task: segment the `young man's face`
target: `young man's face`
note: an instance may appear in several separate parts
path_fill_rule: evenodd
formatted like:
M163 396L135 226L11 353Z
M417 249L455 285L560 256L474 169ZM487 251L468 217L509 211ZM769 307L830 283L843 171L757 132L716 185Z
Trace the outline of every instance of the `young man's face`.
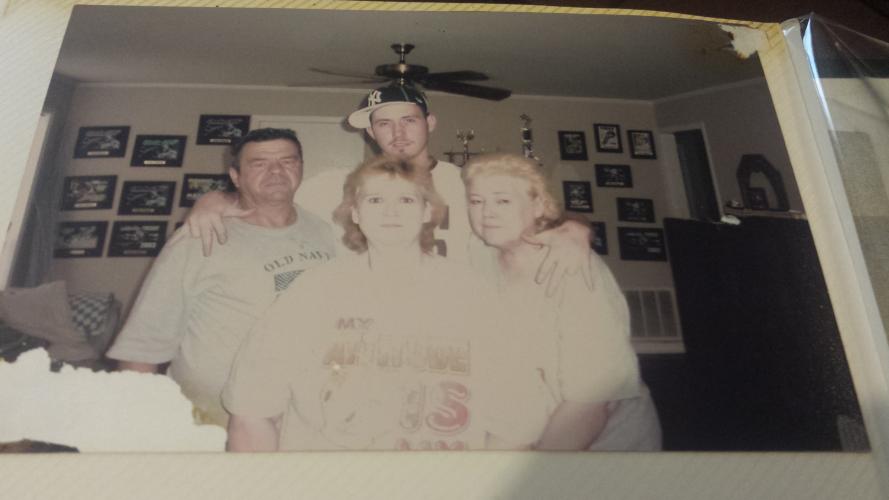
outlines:
M395 103L379 108L371 114L371 127L367 129L367 133L376 141L384 154L401 160L410 161L417 159L424 159L429 156L427 147L429 133L434 130L436 121L434 115L424 116L422 109L418 105L411 103Z
M286 139L276 139L262 142L250 142L243 147L240 153L240 172L230 168L230 175L242 198L251 206L273 203L292 203L293 196L301 182L302 172L302 161L300 149L293 142Z

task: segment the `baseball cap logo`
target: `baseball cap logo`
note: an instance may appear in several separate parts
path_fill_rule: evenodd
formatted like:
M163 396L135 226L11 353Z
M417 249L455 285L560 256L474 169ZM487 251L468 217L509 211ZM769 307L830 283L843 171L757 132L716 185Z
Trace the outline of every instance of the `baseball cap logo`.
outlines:
M368 100L367 107L374 106L382 102L382 93L378 90L372 90L368 96Z

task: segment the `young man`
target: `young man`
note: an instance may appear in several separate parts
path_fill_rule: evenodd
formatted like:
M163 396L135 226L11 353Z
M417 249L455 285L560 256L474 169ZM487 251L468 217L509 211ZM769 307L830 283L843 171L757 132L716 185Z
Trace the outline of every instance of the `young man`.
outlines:
M448 206L448 215L436 232L438 253L465 263L489 254L490 250L472 235L467 216L465 191L460 175L460 169L454 164L434 159L428 151L429 136L436 128L436 117L429 112L428 102L424 94L412 86L394 84L371 91L362 103L361 107L349 116L348 121L351 126L364 130L375 142L384 155L406 162L419 171L430 171L436 188ZM587 285L591 287L593 274L588 262L590 233L587 225L572 221L566 221L557 227L537 234L529 242L548 247L549 254L538 270L536 282L546 284L549 295L555 290L565 275L581 272ZM222 216L239 216L247 213L221 194L211 193L199 199L187 221L192 235L202 238L205 256L211 252L214 238L222 245L226 240L226 227L222 221ZM339 198L347 170L332 170L308 179L304 190L318 206L316 212L326 217Z
M464 262L468 261L468 255L471 231L467 219L465 192L458 167L451 163L435 160L428 151L429 136L435 129L437 121L435 116L429 113L425 96L414 87L395 85L371 91L360 108L349 116L348 121L352 127L365 130L368 135L379 147L385 156L404 161L419 173L430 172L436 190L446 202L445 220L436 229L437 254Z
M220 404L220 396L237 349L255 322L271 302L305 270L333 258L335 250L331 228L315 215L294 204L293 198L302 181L302 147L292 130L283 129L260 129L249 132L233 149L233 159L229 174L238 190L240 202L250 213L228 222L230 242L206 258L202 256L200 243L190 238L174 238L164 248L149 273L123 330L108 353L110 358L119 360L119 368L154 373L160 364L171 362L169 373L193 403L204 421L225 426L229 417Z

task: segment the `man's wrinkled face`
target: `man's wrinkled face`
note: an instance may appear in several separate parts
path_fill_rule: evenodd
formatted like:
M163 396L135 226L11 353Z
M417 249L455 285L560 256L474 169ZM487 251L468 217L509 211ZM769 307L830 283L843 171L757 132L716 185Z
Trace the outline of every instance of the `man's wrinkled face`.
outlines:
M242 198L251 205L286 202L291 204L294 195L301 182L303 164L300 151L296 144L286 139L276 139L267 141L246 143L240 153L240 172L230 168L230 175Z
M422 110L418 105L411 103L394 103L382 107L374 111L371 116L371 127L365 130L376 141L384 154L391 157L406 161L428 156L427 146L429 133L434 130L436 121L433 115L425 116Z

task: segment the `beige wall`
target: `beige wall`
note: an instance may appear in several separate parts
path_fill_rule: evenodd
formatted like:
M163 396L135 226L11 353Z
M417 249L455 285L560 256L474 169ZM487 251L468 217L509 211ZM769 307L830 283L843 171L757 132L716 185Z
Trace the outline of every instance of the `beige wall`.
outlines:
M764 78L730 86L659 100L655 105L658 126L664 129L697 128L703 125L711 156L710 160L716 188L724 205L728 200L742 200L736 176L736 171L743 154L763 154L782 175L791 210L804 211L770 95ZM764 176L755 174L751 180L752 185L766 188L771 206L775 206L776 200Z
M174 223L182 220L186 210L177 206L184 173L222 173L224 147L198 146L195 141L198 118L201 113L343 117L356 106L364 94L353 91L308 91L304 89L207 87L81 85L75 90L60 148L59 157L66 175L118 175L118 186L113 210L63 212L62 220L109 220L109 236L113 220L168 220L170 233ZM624 262L618 257L616 197L653 198L657 222L653 224L620 223L625 226L660 226L667 202L664 195L661 160L634 160L630 158L626 137L626 129L656 130L654 106L647 102L589 99L571 99L515 96L503 102L496 103L433 93L430 97L431 107L438 116L438 128L433 136L431 150L440 159L445 151L459 150L461 146L456 136L458 129L474 129L476 138L471 144L472 151L520 152L521 113L532 116L536 152L543 160L551 178L551 187L560 200L562 196L561 180L587 180L592 183L595 213L586 215L589 220L606 221L609 253L605 258L624 288L673 286L668 262ZM151 263L151 258L101 258L54 259L53 278L68 280L74 287L90 290L111 290L127 304L131 302L140 282ZM173 215L152 217L116 215L121 186L124 180L165 180L178 182ZM182 134L188 136L183 168L137 168L129 166L133 139L140 134ZM78 127L96 125L130 125L130 143L126 157L103 159L72 159ZM595 188L595 163L620 163L632 165L634 183L633 189ZM589 162L559 161L557 130L578 130L586 133ZM593 122L616 123L622 127L624 153L595 153Z

